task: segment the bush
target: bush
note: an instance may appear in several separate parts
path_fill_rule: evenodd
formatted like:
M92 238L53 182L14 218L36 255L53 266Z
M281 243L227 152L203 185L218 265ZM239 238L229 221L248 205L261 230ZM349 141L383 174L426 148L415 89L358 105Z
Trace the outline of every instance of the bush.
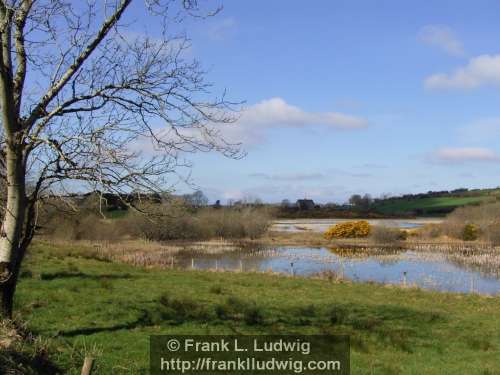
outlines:
M219 209L207 208L194 213L190 212L181 202L165 204L153 204L140 208L150 215L134 212L125 219L125 225L130 228L129 232L133 233L137 236L150 240L160 241L175 240L201 240L213 238L235 239L244 238L254 239L263 235L267 230L270 224L270 218L264 210L251 208L237 209Z
M396 228L387 227L382 225L378 225L373 227L370 237L375 243L384 244L390 244L395 243L406 240L408 235L406 231Z
M159 241L165 241L177 239L193 239L200 238L200 234L196 232L196 230L193 219L183 201L179 200L171 200L171 201L160 203L144 203L138 206L139 211L131 211L121 224L125 226L128 232L134 237L140 237L148 240Z
M370 234L371 230L370 224L366 221L355 221L340 223L335 225L331 227L323 234L326 239L340 238L359 238L366 237Z
M125 234L122 228L114 223L103 219L104 218L96 213L83 211L70 213L66 212L59 212L48 218L43 225L43 233L57 239L64 240L88 240L92 241L107 240L111 241L120 239Z
M462 234L462 240L467 241L472 241L477 240L479 236L480 230L478 226L474 224L466 224L463 229Z
M67 207L62 208L52 205L43 210L41 217L41 222L43 233L54 238L66 240L117 240L125 238L141 238L153 241L186 240L204 240L212 238L237 239L244 238L254 239L263 235L269 228L271 221L267 210L262 208L243 207L239 208L223 208L219 209L207 208L194 210L181 199L171 199L161 202L144 202L137 206L138 210L130 209L123 218L105 219L99 212L98 207L82 206L75 212L68 212Z
M230 239L245 238L245 237L253 239L260 237L267 231L270 225L270 216L265 210L252 208L234 209L227 208L218 210L210 209L203 210L196 216L197 224L201 232L206 233L209 238L216 237Z

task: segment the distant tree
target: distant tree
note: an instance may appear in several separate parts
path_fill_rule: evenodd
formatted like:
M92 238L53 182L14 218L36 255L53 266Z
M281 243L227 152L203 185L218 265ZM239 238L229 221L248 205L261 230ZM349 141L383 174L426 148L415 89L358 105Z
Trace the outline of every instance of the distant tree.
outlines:
M255 198L252 204L256 206L262 206L264 204L262 199L257 197L258 198Z
M358 194L353 194L349 199L349 203L355 207L357 208L364 209L369 209L369 208L373 202L373 200L369 194L366 194L362 196Z
M365 194L362 198L361 204L363 208L369 208L373 202L373 200L371 196L369 194Z
M362 199L363 199L361 195L357 194L353 194L349 199L349 204L353 205L353 206L357 207L361 206Z
M187 194L183 195L183 198L186 203L191 206L196 208L203 207L207 205L208 205L208 199L201 190L198 190L191 194Z
M289 199L283 199L281 203L281 207L283 208L287 208L291 207L291 203Z

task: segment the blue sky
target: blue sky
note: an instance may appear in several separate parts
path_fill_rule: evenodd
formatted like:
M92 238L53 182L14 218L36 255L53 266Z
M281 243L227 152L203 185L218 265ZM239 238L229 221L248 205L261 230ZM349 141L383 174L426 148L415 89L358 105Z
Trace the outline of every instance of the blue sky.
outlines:
M246 101L240 121L227 133L229 139L242 141L248 156L241 160L230 160L214 154L201 154L193 157L192 180L212 199L239 199L243 197L257 197L270 202L307 197L323 202L343 202L353 193L369 193L374 196L466 187L491 187L499 185L500 165L500 1L442 1L430 3L412 1L252 1L225 1L223 11L215 17L204 20L190 20L184 25L193 45L189 52L209 69L208 79L215 83L213 91L217 94L227 88L230 99Z

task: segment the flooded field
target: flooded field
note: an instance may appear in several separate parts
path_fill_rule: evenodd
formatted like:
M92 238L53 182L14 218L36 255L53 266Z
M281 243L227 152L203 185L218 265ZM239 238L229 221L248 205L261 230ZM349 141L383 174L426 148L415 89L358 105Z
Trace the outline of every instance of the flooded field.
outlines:
M443 291L500 295L500 254L495 250L491 253L487 251L474 255L414 250L339 249L294 247L278 247L207 254L203 252L183 251L176 256L176 265L185 268L242 271L267 271L306 276L323 275L335 278L343 278L358 282L372 282L420 287L426 289Z
M327 230L331 226L342 222L353 221L350 219L284 219L282 220L276 220L272 225L271 230L279 231L292 232L306 231L323 232ZM439 223L443 220L439 218L420 218L418 219L368 219L367 221L372 225L383 225L391 227L408 228L417 228L426 224ZM356 220L363 220L361 219L353 219Z

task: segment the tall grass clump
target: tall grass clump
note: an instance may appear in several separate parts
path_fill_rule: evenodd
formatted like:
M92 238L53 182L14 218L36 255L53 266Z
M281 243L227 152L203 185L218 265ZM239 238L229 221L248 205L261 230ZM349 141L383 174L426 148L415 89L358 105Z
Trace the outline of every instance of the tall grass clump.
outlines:
M28 375L43 374L62 374L62 371L51 361L52 349L49 341L34 335L26 330L24 324L20 325L11 321L4 320L0 320L0 374L24 374Z
M440 237L443 233L443 227L441 224L429 223L430 224L426 224L419 228L415 230L416 235L423 238L428 239L435 239Z
M377 225L372 228L370 235L370 239L375 243L380 244L397 244L398 242L406 240L408 235L406 231L396 228L389 227L382 225Z

